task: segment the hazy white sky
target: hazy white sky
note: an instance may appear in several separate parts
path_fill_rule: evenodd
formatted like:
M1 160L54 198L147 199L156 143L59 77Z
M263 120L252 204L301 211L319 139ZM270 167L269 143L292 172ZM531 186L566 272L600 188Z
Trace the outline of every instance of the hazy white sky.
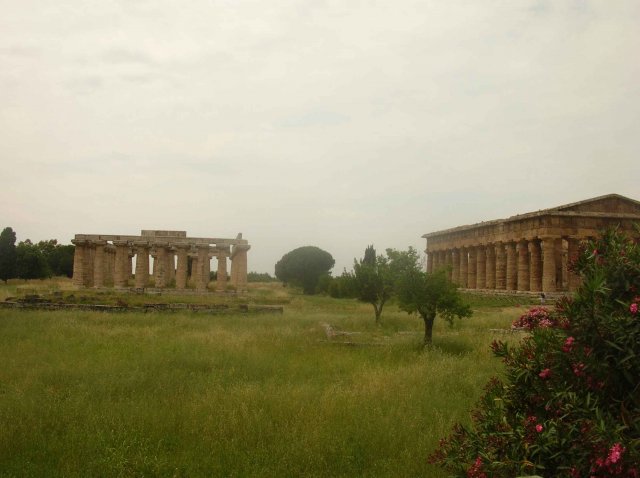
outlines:
M639 200L640 118L640 3L636 0L567 1L471 0L351 0L261 1L201 0L0 0L0 227L13 226L19 240L56 238L65 244L77 233L138 234L141 229L181 229L193 236L234 237L240 231L251 244L249 270L273 273L273 264L286 252L301 245L317 245L334 255L337 274L368 246L424 249L423 233L540 209L614 192Z

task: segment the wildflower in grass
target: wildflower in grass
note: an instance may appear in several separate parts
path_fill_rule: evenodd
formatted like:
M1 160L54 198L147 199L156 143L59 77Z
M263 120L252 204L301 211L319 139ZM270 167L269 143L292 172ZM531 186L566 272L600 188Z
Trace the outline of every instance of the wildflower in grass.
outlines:
M634 303L631 304L629 309L631 313L635 315L638 311L638 304L634 302Z
M539 424L538 423L535 427L536 431L539 433L541 433L542 432L544 428L543 429L543 425Z

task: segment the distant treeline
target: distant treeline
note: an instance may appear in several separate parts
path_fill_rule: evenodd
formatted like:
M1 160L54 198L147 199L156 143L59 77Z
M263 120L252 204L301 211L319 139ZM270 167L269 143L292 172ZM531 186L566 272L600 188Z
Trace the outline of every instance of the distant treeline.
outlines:
M42 279L54 276L63 276L72 277L75 246L58 244L56 239L41 241L34 245L29 239L19 242L16 246L16 235L11 227L6 227L0 234L0 280L6 281L13 278L28 279Z

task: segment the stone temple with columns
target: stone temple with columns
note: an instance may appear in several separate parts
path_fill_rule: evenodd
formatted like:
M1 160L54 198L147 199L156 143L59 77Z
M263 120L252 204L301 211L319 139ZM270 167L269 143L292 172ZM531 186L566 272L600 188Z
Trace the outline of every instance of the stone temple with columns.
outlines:
M210 262L212 258L217 258L217 277L215 285L215 291L225 291L230 284L235 291L244 292L247 286L247 251L251 248L241 233L234 239L187 237L186 231L142 230L140 235L110 235L76 234L72 242L75 246L73 281L76 286L97 288L112 287L119 289L128 288L132 277L135 289L147 289L152 283L155 289L173 289L179 291L185 291L192 288L199 292L209 291L210 273ZM229 275L227 269L227 260L231 262Z
M546 293L573 291L579 286L580 278L571 271L569 265L578 252L580 242L600 235L603 230L612 227L617 227L633 236L638 236L640 221L640 202L615 194L611 194L539 211L425 234L428 273L447 265L450 279L464 288L491 291L512 291Z

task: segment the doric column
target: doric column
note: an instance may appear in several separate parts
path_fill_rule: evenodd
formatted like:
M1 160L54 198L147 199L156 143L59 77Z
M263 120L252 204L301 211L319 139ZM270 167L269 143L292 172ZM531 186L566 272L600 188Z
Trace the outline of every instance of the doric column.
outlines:
M235 245L232 249L231 253L232 267L233 272L232 275L232 282L238 292L246 291L247 287L247 252L251 247L248 245Z
M167 253L166 244L156 244L155 247L156 251L156 255L154 261L154 266L155 288L165 288L167 284Z
M542 290L542 260L540 242L538 239L534 239L529 242L530 262L530 289L528 290L538 292Z
M453 252L450 248L445 251L445 265L447 269L447 275L449 280L452 280L452 276L453 270L452 265L453 259L452 254L453 256Z
M428 273L432 273L433 271L433 253L428 251L429 250L425 250L426 258L426 272Z
M104 285L104 279L105 259L104 255L105 241L96 241L94 244L95 249L94 258L94 264L93 287L96 288L102 288Z
M488 289L496 289L496 253L494 244L490 244L485 247L487 260L486 263L486 280L485 287Z
M177 259L177 267L175 281L176 279L176 289L185 289L187 285L188 261L188 245L176 245Z
M218 291L222 291L226 290L227 280L227 260L228 251L221 249L217 253L217 259L218 265L217 269L216 290Z
M451 252L452 271L451 272L451 281L456 284L459 284L460 270L459 253L459 249L452 249Z
M565 290L565 281L563 265L564 253L563 241L562 238L554 238L555 262L555 282L557 291Z
M74 252L73 279L73 283L75 286L82 287L84 286L84 278L85 270L84 272L85 241L78 240L74 240L70 241L75 245Z
M115 279L115 246L107 244L104 251L105 252L106 266L104 283L113 287Z
M484 289L486 286L486 254L484 245L479 245L476 250L476 289Z
M544 255L542 263L543 268L542 273L542 290L545 292L556 292L556 261L555 238L551 237L543 237L542 251Z
M468 248L460 248L459 253L460 267L459 265L460 272L459 279L459 283L462 288L468 288Z
M128 257L128 265L126 269L126 275L127 281L129 280L135 271L133 271L133 257L135 256L135 252L133 248L129 248Z
M169 286L175 279L175 256L174 252L170 246L167 249L166 257L165 278L165 286Z
M119 288L123 288L127 286L128 277L129 249L126 241L114 241L115 251L115 260L114 287Z
M198 261L197 261L196 284L196 289L200 291L206 291L210 278L210 271L209 248L209 244L203 246L199 245L197 248Z
M496 265L495 282L495 288L501 290L506 290L506 256L505 245L501 242L497 242L495 245L495 261Z
M517 267L518 272L517 277L517 291L528 291L530 287L529 266L529 258L528 241L523 239L516 244L518 264Z
M517 290L518 264L518 258L516 250L516 243L510 242L506 244L506 289L514 291Z
M146 242L137 242L134 243L136 255L135 285L136 288L143 288L147 287L149 279L149 244Z
M471 289L476 289L476 277L477 259L476 254L477 256L476 246L471 246L473 247L468 248L468 266L467 283L467 287Z
M84 248L84 258L83 262L84 266L84 287L93 287L94 262L95 248L93 244L89 241L87 241Z
M571 237L568 240L568 259L567 263L568 271L568 287L569 291L576 291L579 287L581 283L581 279L579 275L573 270L573 265L578 258L579 252L579 239Z

